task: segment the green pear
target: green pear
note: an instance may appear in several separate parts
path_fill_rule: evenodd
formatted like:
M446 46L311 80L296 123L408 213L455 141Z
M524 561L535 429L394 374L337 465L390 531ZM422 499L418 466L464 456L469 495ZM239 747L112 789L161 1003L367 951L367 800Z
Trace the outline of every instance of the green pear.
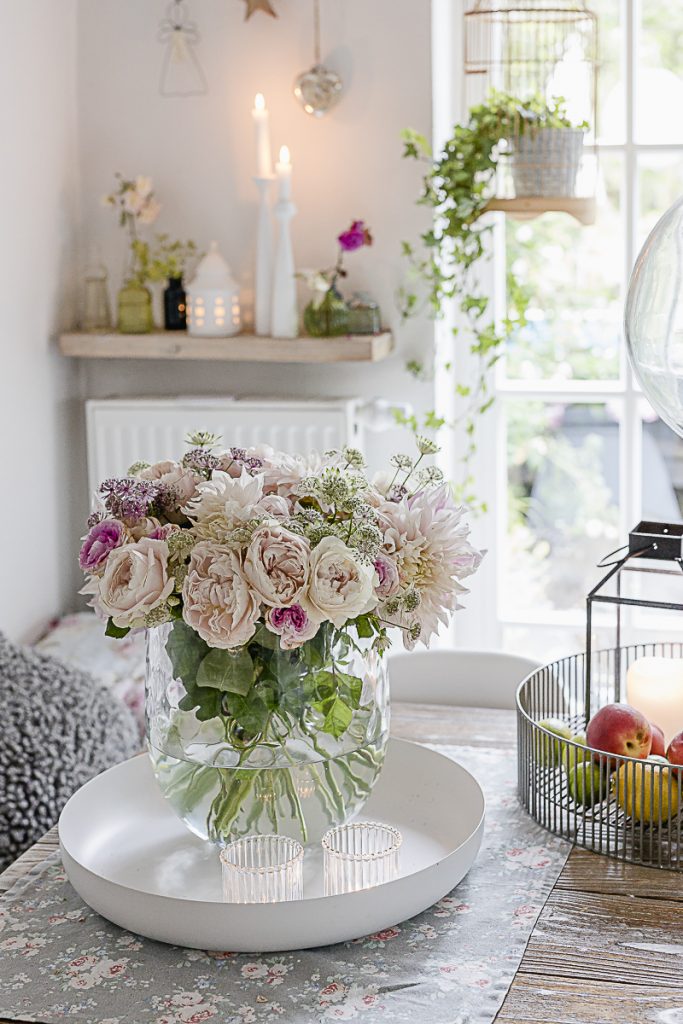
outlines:
M591 752L586 747L586 737L584 732L571 737L572 743L580 745L576 747L572 746L567 746L565 752L565 768L568 772L579 762L591 760Z
M609 783L609 776L604 770L601 777L600 767L586 760L576 764L569 770L567 775L569 792L575 803L585 807L590 807L602 800L606 796Z
M553 740L542 734L540 736L540 759L541 763L547 766L552 766L559 765L562 757L562 744L557 740ZM564 721L557 718L550 718L537 722L539 726L547 730L555 735L564 739L571 739L572 735L571 731Z

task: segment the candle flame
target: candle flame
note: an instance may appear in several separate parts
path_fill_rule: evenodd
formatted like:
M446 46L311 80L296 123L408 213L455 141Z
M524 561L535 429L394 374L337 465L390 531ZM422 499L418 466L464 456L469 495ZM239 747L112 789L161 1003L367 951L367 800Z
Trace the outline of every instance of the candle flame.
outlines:
M259 92L255 95L254 104L255 109L261 111L265 109L265 99L263 94Z
M290 151L288 146L282 145L279 152L279 162L286 165L290 163Z

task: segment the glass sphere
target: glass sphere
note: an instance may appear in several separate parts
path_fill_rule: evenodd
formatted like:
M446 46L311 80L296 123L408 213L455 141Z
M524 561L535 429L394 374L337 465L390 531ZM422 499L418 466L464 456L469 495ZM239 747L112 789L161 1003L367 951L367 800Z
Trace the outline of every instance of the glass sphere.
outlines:
M660 219L648 237L638 257L630 280L626 303L625 324L627 347L634 371L648 399L659 416L678 434L683 437L683 198L680 198Z

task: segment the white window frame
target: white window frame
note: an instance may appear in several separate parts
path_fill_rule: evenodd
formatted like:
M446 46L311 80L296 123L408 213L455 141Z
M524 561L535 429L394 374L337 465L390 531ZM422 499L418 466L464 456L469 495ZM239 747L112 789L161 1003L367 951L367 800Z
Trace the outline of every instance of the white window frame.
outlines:
M609 401L619 412L619 532L623 539L641 517L642 467L642 422L639 408L643 398L621 345L619 378L605 381L521 381L506 378L504 358L498 365L490 383L496 399L491 410L479 420L473 469L479 494L489 509L473 523L473 541L489 550L467 599L467 611L457 615L452 640L459 647L493 649L502 647L504 629L518 625L581 627L585 610L566 612L542 610L515 615L501 606L501 555L507 542L507 457L506 400L529 399L553 402L590 403ZM636 139L637 52L640 0L621 0L621 65L625 87L625 138L619 143L598 141L597 152L622 154L623 171L621 211L624 243L621 294L622 306L638 247L638 159L642 153L683 152L683 143L643 144ZM466 0L433 0L434 143L438 152L454 122L463 117L462 30ZM493 236L493 269L490 290L496 309L505 308L505 219L497 213ZM457 349L450 333L455 314L451 310L437 329L437 358L456 360L456 376L462 380L472 370L467 353ZM453 380L440 373L435 382L437 409L448 416L454 414ZM452 474L465 441L456 435L446 438L441 464Z

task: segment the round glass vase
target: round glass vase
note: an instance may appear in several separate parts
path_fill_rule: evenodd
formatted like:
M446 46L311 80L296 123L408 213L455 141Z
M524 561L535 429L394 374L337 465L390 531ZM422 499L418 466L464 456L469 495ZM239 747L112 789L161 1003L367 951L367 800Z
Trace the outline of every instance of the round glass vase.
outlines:
M324 295L323 299L316 305L313 300L304 308L303 319L304 329L307 334L313 337L331 337L343 335L349 333L350 311L348 305L336 288L332 287Z
M125 334L139 334L150 333L153 326L152 303L152 297L148 288L128 280L118 292L117 301L117 327L119 332Z
M149 751L157 781L169 804L192 832L220 846L246 834L283 834L308 844L317 843L328 828L345 822L363 807L380 773L388 740L389 718L388 691L384 661L368 644L325 622L315 637L294 651L281 651L278 637L261 625L250 643L236 652L209 647L182 619L147 631L146 725Z

